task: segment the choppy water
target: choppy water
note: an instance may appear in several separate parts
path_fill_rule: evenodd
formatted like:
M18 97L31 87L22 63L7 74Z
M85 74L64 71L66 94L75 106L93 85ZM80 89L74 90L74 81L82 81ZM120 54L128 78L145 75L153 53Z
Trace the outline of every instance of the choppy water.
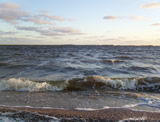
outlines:
M146 46L69 46L0 46L0 91L14 91L21 92L19 91L36 92L58 92L58 94L63 94L70 91L79 93L80 91L84 93L93 90L105 92L108 91L113 91L107 93L115 95L115 91L118 94L132 97L137 95L136 99L137 98L144 98L135 104L137 105L141 105L146 103L147 106L156 107L160 107L159 95L160 91L160 47ZM123 94L125 93L122 91L129 92L128 94Z

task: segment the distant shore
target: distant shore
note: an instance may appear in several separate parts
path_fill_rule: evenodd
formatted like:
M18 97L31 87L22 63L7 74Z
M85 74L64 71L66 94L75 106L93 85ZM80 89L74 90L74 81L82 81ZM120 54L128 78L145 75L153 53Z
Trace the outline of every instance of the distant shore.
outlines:
M20 118L22 119L26 117L31 116L28 118L32 118L32 120L42 120L47 121L53 117L60 119L60 121L69 120L79 120L83 121L88 120L88 121L93 120L160 120L160 113L158 112L137 111L136 111L128 109L117 108L111 109L93 110L92 111L76 110L57 109L50 109L38 108L20 107L7 107L1 106L0 109L0 113L9 113L7 112L16 113L11 115L11 117L16 118ZM47 118L44 116L48 116L48 118Z
M113 46L118 47L160 47L160 45L107 45L93 44L83 45L69 44L59 44L61 45L52 44L54 45L50 44L51 45L43 44L0 44L0 46L107 46L108 47L112 46L115 47Z

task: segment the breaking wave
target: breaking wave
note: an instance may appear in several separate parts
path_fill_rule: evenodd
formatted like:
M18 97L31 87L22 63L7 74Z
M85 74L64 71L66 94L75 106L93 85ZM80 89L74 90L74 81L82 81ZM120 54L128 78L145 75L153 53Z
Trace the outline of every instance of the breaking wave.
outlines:
M119 60L109 59L111 60L104 59L106 60L102 60L102 62L107 63L121 63L125 61L121 60Z
M31 81L32 80L27 80L20 78L11 78L7 80L4 80L4 79L0 81L0 90L2 91L6 90L11 91L57 91L62 90L56 87L57 86L52 86L49 84L45 82L40 83Z
M89 77L81 78L74 78L70 80L52 81L40 81L30 80L22 78L18 78L2 79L0 81L0 90L2 91L6 90L13 91L27 91L31 92L38 91L61 91L65 90L70 91L86 90L95 89L114 90L123 90L140 91L159 92L160 92L160 77L148 77L142 78L144 77L126 78L110 78L99 76L87 76Z
M0 66L7 66L11 64L5 63L0 63Z

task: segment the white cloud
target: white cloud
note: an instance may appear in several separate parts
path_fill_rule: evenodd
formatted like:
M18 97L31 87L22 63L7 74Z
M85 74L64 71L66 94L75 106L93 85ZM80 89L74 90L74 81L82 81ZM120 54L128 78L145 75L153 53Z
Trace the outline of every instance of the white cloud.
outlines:
M149 18L142 16L134 16L136 17L132 17L132 19L139 20L149 20Z
M142 8L160 8L160 2L156 2L156 3L145 4L140 7Z
M149 20L149 18L142 16L104 16L103 19L110 20L114 20L123 19L136 20Z
M160 26L160 23L155 23L153 24L151 25L153 26Z

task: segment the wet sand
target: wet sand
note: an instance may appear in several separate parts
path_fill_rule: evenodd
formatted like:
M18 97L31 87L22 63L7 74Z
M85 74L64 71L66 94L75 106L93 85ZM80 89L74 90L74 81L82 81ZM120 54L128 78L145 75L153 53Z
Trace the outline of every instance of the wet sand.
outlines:
M89 111L77 110L58 109L48 109L23 107L7 107L1 106L0 108L0 112L3 113L10 112L14 113L19 112L21 113L17 113L16 116L12 116L16 118L16 117L20 118L28 116L28 113L35 113L33 114L29 114L30 118L34 118L34 117L35 116L40 119L48 121L49 120L42 115L47 115L51 117L54 117L62 119L59 121L68 120L74 120L74 119L78 120L82 120L82 121L86 120L90 121L91 120L131 120L129 119L134 120L136 119L141 120L160 120L160 113L158 112L137 111L136 111L128 109L117 108L98 110ZM36 113L37 115L37 116L35 115ZM42 116L39 116L40 115Z

